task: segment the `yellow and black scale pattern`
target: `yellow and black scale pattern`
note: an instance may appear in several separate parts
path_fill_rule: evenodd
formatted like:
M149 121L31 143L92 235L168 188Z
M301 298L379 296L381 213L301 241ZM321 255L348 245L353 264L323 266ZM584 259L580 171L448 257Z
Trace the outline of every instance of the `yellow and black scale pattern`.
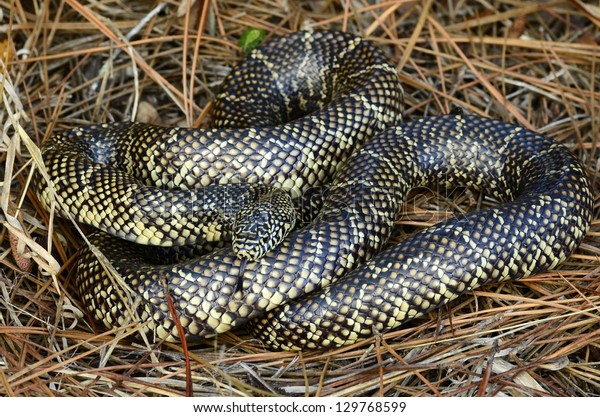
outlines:
M322 196L323 207L310 224L292 233L281 245L261 259L243 264L229 248L168 265L155 265L147 260L142 247L99 232L89 240L114 267L107 272L89 246L82 249L76 281L83 298L96 318L110 327L139 319L157 340L178 338L165 298L165 281L187 337L207 337L250 321L257 336L275 349L308 349L343 345L395 327L489 281L520 278L555 267L573 252L587 231L592 215L592 193L582 165L566 148L528 130L496 120L458 114L416 120L379 133L400 121L401 91L395 71L371 43L339 32L301 32L277 39L255 51L226 80L215 107L216 130L170 129L130 124L103 125L69 131L51 138L44 148L44 157L62 207L71 202L80 205L78 218L116 233L125 227L113 221L127 216L128 230L156 228L173 240L165 245L186 244L169 227L178 228L176 217L161 220L157 227L133 219L116 195L134 183L148 191L155 187L164 192L190 191L199 187L248 181L286 188L301 196L332 178ZM433 185L447 187L462 185L481 190L505 203L436 225L382 252L406 194L412 187ZM221 225L207 227L194 225L187 234L222 232ZM187 202L169 196L179 209L184 214ZM84 214L83 206L99 204L94 215ZM49 194L39 185L40 198L49 204ZM63 154L62 142L69 142L70 159ZM98 183L103 199L93 198ZM147 212L148 196L139 210ZM213 195L202 187L201 196Z

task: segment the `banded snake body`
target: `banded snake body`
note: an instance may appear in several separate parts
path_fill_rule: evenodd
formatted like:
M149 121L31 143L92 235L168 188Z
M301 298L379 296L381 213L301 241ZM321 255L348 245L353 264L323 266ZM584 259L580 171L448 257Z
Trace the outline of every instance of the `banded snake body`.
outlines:
M110 327L140 320L154 340L179 338L165 298L168 290L187 338L208 337L251 321L252 332L272 349L313 349L344 345L393 328L446 303L469 290L489 282L526 277L555 267L572 253L583 238L591 222L593 198L582 163L562 145L514 124L460 113L401 122L402 92L396 71L376 46L360 37L333 31L308 31L280 37L253 51L225 80L213 108L213 126L209 129L171 128L124 122L102 124L68 130L51 136L41 148L52 185L51 191L40 177L35 182L40 200L49 208L56 197L60 213L99 228L80 253L76 283L83 300L96 319ZM143 245L174 246L204 244L230 238L236 211L264 186L281 189L293 197L301 224L283 242L256 260L239 259L230 247L161 265L148 258ZM386 249L396 218L410 189L421 186L451 187L464 186L480 190L502 202L496 207L459 216L426 229ZM261 228L268 233L272 226L267 219Z

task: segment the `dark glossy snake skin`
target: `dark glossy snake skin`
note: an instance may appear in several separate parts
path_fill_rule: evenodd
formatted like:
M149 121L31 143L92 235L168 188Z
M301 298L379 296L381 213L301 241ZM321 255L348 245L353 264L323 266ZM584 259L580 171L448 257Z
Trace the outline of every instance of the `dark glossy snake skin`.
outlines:
M148 260L141 246L99 232L90 237L91 246L82 248L76 281L84 300L96 318L110 327L140 320L154 339L177 339L177 333L164 296L168 289L187 338L210 336L250 321L256 335L273 349L307 349L345 345L395 327L487 282L519 278L554 268L571 254L586 233L592 216L592 193L582 165L567 149L538 134L501 121L459 114L420 119L375 134L400 121L400 89L394 71L370 43L337 32L303 32L281 38L254 52L225 82L214 113L228 129L205 131L124 124L106 125L70 131L50 140L43 153L60 200L79 205L78 214L94 204L100 204L89 223L106 224L105 230L126 235L137 226L143 234L148 225L136 223L125 232L120 220L130 211L112 203L113 217L106 221L107 201L124 192L123 182L112 177L117 165L122 179L138 173L144 191L151 184L189 188L240 179L285 187L302 196L317 196L324 206L309 225L293 232L281 245L257 261L243 262L228 248L168 265L158 265ZM442 223L383 251L408 191L417 186L455 187L459 184L478 189L505 203ZM99 163L89 155L109 147L115 148ZM150 200L165 198L161 194L140 199L143 213ZM173 244L191 243L168 230ZM196 226L185 227L191 236L208 229ZM273 98L261 96L265 86L274 86ZM331 181L320 194L312 191L331 177ZM169 217L158 226L180 227ZM155 171L144 173L151 163L159 165ZM74 154L65 157L65 141ZM210 226L223 236L221 224ZM292 68L305 77L299 82ZM39 186L41 200L49 198ZM246 112L235 105L246 102ZM235 130L233 126L259 126ZM291 122L285 120L307 114ZM353 83L341 86L343 79Z

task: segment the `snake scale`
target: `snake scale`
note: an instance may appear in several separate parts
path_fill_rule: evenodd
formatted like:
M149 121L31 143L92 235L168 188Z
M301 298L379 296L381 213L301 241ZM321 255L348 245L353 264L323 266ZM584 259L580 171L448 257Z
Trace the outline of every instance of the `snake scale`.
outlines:
M307 31L279 37L255 50L227 76L214 103L212 127L205 129L166 127L124 122L87 126L54 134L41 146L52 188L39 176L35 185L40 199L48 208L56 198L60 213L99 228L80 252L76 284L83 300L96 319L111 327L139 321L153 340L180 338L164 295L169 291L186 338L209 337L251 321L252 332L272 349L313 349L346 345L393 328L446 303L469 290L489 282L521 278L553 268L568 257L582 240L591 222L593 200L589 182L580 161L563 146L539 134L506 122L459 113L402 122L402 90L395 69L375 45L358 37L334 31ZM298 225L282 242L257 259L239 259L230 246L192 257L176 258L162 265L148 255L144 245L174 246L205 245L230 238L236 212L265 188L289 193L298 212ZM464 186L483 191L502 203L491 208L462 215L417 233L395 245L387 246L394 224L409 190L422 186L444 188ZM270 218L257 217L260 231L276 233Z

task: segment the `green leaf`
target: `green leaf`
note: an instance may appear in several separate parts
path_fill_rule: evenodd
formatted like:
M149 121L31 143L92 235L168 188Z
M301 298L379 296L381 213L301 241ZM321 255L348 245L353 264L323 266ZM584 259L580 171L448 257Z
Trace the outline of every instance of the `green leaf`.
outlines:
M264 29L256 28L247 28L242 35L239 41L239 44L243 51L247 53L256 48L266 36L266 32Z

